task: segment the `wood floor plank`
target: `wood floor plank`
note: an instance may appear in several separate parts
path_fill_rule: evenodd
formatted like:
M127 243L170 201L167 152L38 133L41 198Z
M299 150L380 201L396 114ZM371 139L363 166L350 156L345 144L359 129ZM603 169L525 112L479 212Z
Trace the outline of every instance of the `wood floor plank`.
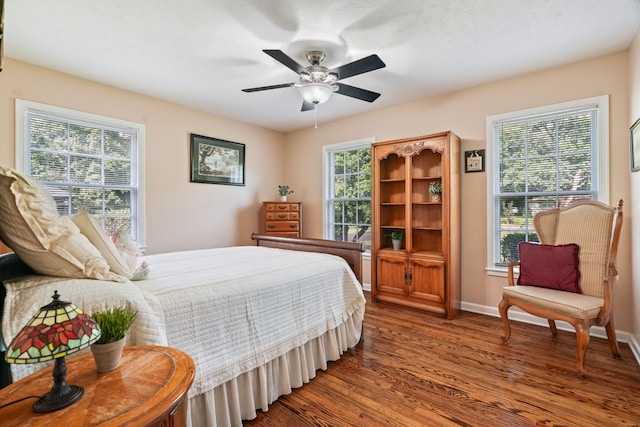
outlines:
M244 422L248 426L470 426L476 427L517 426L640 426L640 369L628 345L621 343L622 361L613 358L606 340L591 338L586 358L587 378L578 378L575 368L575 334L561 330L555 338L547 328L512 321L512 337L509 346L502 343L503 326L499 318L463 312L452 321L391 305L367 303L363 342L346 353L309 383L274 402L266 412L260 412L254 420Z

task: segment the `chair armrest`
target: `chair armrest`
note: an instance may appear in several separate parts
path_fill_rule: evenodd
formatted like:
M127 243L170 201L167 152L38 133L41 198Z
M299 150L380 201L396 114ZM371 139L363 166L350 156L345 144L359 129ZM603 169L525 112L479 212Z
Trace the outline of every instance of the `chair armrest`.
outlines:
M519 266L521 262L517 261L513 261L508 263L508 284L509 286L513 286L515 285L514 276L514 267Z

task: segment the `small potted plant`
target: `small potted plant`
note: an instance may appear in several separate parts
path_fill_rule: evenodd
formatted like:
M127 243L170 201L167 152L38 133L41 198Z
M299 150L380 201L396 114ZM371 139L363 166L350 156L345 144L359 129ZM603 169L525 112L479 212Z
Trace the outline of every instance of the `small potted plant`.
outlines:
M394 230L389 234L387 236L391 237L392 241L392 246L394 250L400 250L401 248L402 242L403 236L404 238L404 233L401 231Z
M278 188L278 192L280 201L286 201L289 194L293 194L295 192L294 191L289 189L291 188L287 185L279 185Z
M430 183L429 188L429 192L431 196L431 201L434 202L441 202L442 185L440 181L434 181Z
M116 369L119 364L125 342L125 338L126 334L134 323L137 313L126 307L115 307L104 310L94 312L91 316L95 322L99 325L101 332L100 338L91 346L98 372L108 372Z

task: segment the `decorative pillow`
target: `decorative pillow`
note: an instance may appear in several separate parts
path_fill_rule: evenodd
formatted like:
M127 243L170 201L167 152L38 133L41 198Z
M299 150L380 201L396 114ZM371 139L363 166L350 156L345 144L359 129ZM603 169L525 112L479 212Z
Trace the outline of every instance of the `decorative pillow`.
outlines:
M122 227L113 234L113 241L120 254L127 264L129 268L133 273L131 280L135 281L148 279L150 272L150 268L146 261L136 268L138 259L138 257L142 255L136 243L132 238L128 227Z
M71 218L81 232L100 252L113 272L130 279L133 275L133 271L129 267L126 260L124 260L115 244L102 228L97 219L92 216L85 210L81 210Z
M59 215L54 200L42 184L10 168L0 166L0 238L29 266L37 272L44 275L74 278L90 278L123 282L126 278L109 271L109 266L100 253L79 230L70 218Z
M581 293L579 285L580 278L579 263L579 248L578 244L552 245L546 245L523 242L519 244L520 264L520 274L516 284L542 287L577 293Z

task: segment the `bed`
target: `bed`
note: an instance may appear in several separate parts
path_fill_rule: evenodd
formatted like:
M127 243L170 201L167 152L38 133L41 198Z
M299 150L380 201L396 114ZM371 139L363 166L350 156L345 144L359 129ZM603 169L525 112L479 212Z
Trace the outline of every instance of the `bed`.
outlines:
M115 304L125 304L138 311L138 317L126 340L129 345L167 345L181 349L192 357L196 366L196 375L189 393L188 425L215 426L241 425L243 419L254 419L257 410L266 410L273 401L314 378L318 369L326 369L329 361L338 360L346 350L355 346L361 338L365 301L360 284L362 244L293 238L252 235L257 245L199 250L142 256L137 262L146 262L150 271L148 279L135 281L112 272L118 266L104 266L91 257L79 263L95 277L78 277L81 273L48 274L40 268L52 268L58 273L61 266L60 257L74 250L74 256L81 257L75 244L53 258L54 245L50 243L44 263L36 264L30 257L35 255L24 248L25 230L14 224L9 228L4 214L0 224L0 238L18 254L0 255L0 278L5 292L1 328L4 341L9 341L27 321L37 308L49 302L54 290L88 313ZM10 365L11 375L14 381L40 369L40 365ZM7 187L15 193L15 180L8 182L0 167L0 206L5 210ZM25 204L32 210L34 203ZM19 230L12 235L14 226Z

